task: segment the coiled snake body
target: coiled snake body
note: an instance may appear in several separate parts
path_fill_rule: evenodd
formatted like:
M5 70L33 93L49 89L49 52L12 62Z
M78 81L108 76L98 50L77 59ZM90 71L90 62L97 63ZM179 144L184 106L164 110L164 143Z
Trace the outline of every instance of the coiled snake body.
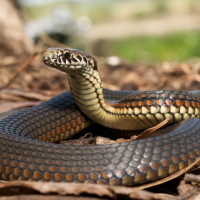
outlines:
M97 64L94 58L87 54L78 50L50 48L44 53L43 58L44 63L49 66L68 73L71 91L66 92L46 102L34 107L21 111L6 118L0 114L0 118L5 118L0 121L0 179L7 180L24 180L91 183L117 185L136 185L160 179L176 172L192 163L200 154L200 123L199 119L200 107L200 91L188 92L159 90L155 91L130 92L102 90L101 81L97 69ZM94 121L104 126L116 129L127 130L136 130L145 129L156 125L168 117L171 117L170 123L180 122L177 128L167 134L135 141L106 145L84 146L69 146L52 143L68 138L79 132L90 125Z

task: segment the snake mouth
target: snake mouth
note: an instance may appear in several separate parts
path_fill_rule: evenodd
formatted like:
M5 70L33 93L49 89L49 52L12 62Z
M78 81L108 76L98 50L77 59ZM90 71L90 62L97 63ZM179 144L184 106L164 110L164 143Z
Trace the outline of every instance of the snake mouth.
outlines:
M85 65L74 65L60 64L47 60L43 60L44 64L52 68L60 69L60 70L75 69L82 69L80 68L87 66Z
M67 50L63 53L64 52L56 52L56 50L58 51L58 49L54 49L50 48L50 49L46 51L43 55L43 60L44 64L52 68L55 68L65 72L69 72L71 70L77 69L81 69L87 66L87 62L83 62L81 59L82 62L81 62L68 50ZM80 59L80 57L78 58Z
M68 49L50 48L46 50L43 55L43 63L50 67L59 69L60 70L65 72L69 72L72 70L79 70L77 69L87 70L91 69L93 70L97 70L97 65L96 61L93 57L86 53L78 50L72 49Z
M81 69L86 67L86 65L76 64L77 65L68 64L70 65L65 64L61 64L57 62L57 59L54 59L52 62L52 59L46 58L43 57L43 61L45 65L50 66L48 67L59 69L61 71L65 72L69 72L75 70L81 70Z

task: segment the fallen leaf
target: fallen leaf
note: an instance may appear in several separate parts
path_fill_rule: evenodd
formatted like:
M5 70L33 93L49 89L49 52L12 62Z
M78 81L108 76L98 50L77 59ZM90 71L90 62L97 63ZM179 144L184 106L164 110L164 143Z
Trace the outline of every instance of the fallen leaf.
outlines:
M105 137L97 136L95 142L95 144L101 144L99 145L107 144L111 144L115 143L115 141Z
M62 195L62 196L66 195L83 196L87 196L87 195L91 196L104 197L108 197L111 199L121 199L122 196L124 200L125 199L138 199L142 200L151 199L170 200L175 200L176 198L177 197L171 195L165 194L154 194L150 192L129 187L119 186L115 186L99 185L91 184L71 183L67 183L45 182L38 182L18 181L12 181L8 182L0 183L0 196L6 195L9 196L17 195L22 194L26 194L28 193L31 198L31 194L41 194L45 195L52 194Z
M131 137L131 141L140 139L144 139L150 137L152 137L154 135L155 131L156 131L161 128L168 123L171 119L169 116L168 118L167 118L163 121L157 125L144 131L136 137L134 136L135 137Z

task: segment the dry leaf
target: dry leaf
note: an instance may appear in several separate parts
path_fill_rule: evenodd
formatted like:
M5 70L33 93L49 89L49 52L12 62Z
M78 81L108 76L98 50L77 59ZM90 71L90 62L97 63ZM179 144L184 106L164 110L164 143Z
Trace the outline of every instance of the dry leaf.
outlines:
M87 196L87 195L91 196L104 197L108 197L112 199L121 199L122 196L124 200L125 199L141 199L139 200L148 199L173 200L177 199L174 196L166 194L154 194L150 192L133 188L120 186L112 186L100 185L90 184L72 183L68 183L38 182L16 181L12 181L8 182L0 183L0 194L1 196L6 195L10 195L27 194L31 195L32 194L43 194L47 195L49 194L66 195L83 196L81 195Z
M152 137L154 134L154 132L166 125L171 119L169 116L168 118L167 118L163 121L157 125L144 131L136 137L134 135L133 139L131 136L131 140L146 139L144 138Z

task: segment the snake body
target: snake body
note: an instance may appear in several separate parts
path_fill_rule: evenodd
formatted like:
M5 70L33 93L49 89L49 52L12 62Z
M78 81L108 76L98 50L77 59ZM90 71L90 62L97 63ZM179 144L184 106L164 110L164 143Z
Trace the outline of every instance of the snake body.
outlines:
M43 58L44 63L49 66L68 73L71 91L68 91L52 99L37 106L19 112L6 117L0 114L0 118L5 118L0 121L0 179L7 180L24 180L41 181L74 182L119 185L136 185L153 181L166 177L184 168L192 163L200 154L200 120L198 119L200 114L200 91L187 92L164 90L146 91L136 92L103 90L101 86L101 80L98 73L96 60L88 54L77 50L50 48L44 53ZM55 144L55 142L65 139L79 132L93 123L93 121L110 128L125 130L136 130L145 129L156 125L168 117L171 117L170 123L179 122L178 128L166 134L144 139L128 142L105 145L83 146L70 146Z

